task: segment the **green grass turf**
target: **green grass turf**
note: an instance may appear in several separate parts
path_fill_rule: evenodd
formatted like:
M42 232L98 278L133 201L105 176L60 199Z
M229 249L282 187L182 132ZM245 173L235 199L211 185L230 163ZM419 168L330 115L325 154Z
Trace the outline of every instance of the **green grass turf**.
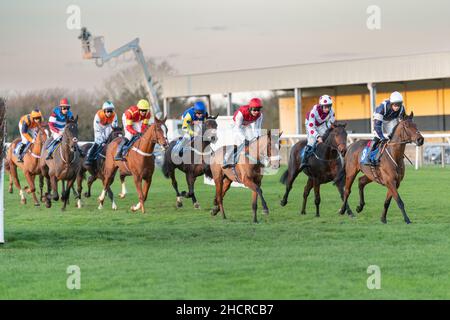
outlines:
M120 210L113 212L107 199L104 211L98 211L96 199L101 185L96 181L92 199L83 199L84 209L76 210L73 198L67 211L62 213L58 202L50 209L34 207L28 195L28 205L20 205L17 189L12 195L5 192L5 220L6 244L0 247L0 299L113 299L118 298L151 299L419 299L450 298L450 214L449 210L450 168L427 167L417 171L409 168L400 191L413 224L406 225L396 204L392 201L387 225L380 224L380 216L386 192L384 187L372 183L366 187L366 209L354 219L336 214L341 202L336 189L331 183L322 187L321 218L314 217L313 192L310 196L306 217L298 214L305 177L301 175L296 181L288 205L283 208L278 205L285 188L278 181L283 169L275 176L266 176L263 181L263 190L271 212L267 218L259 214L260 224L251 224L251 192L235 187L226 195L225 206L228 220L209 216L214 187L204 185L201 177L196 190L202 209L195 210L190 199L185 199L183 208L175 209L175 196L170 183L157 170L147 202L148 215L132 214L128 208L137 199L132 180L128 178L129 195L126 199L117 201ZM77 264L81 269L81 290L67 290L66 285L66 267ZM381 290L369 290L366 285L368 265L378 265L381 269ZM359 199L355 183L349 204L354 209ZM181 189L185 189L184 177L178 175ZM116 194L121 190L117 182L113 187Z

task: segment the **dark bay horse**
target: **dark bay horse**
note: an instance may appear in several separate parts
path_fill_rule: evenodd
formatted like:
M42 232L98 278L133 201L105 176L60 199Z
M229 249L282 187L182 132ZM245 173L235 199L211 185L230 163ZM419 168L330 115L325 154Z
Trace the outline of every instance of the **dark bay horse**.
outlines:
M39 179L41 198L43 195L44 178L41 174L41 169L39 165L43 146L48 137L47 133L43 127L39 125L34 143L31 144L23 159L23 163L19 162L17 157L14 153L14 150L21 139L19 138L13 141L10 146L8 151L5 169L10 173L9 188L9 192L12 193L12 185L13 181L18 191L19 189L22 204L26 204L25 192L31 193L34 201L34 206L39 206L40 203L36 195L35 177L39 175ZM22 189L21 187L17 172L17 168L20 168L23 172L29 186Z
M156 144L160 145L165 149L168 145L166 135L165 118L161 120L155 117L155 122L149 126L143 134L133 145L129 150L124 161L118 161L114 160L118 146L120 142L121 138L117 138L110 143L106 148L106 157L103 169L103 191L99 198L99 209L102 209L106 193L113 182L117 170L120 170L121 175L132 175L134 179L135 184L139 199L139 202L130 209L134 212L140 209L145 214L144 202L146 201L151 184L155 165L155 157L153 153ZM112 194L112 209L116 211L117 207ZM141 184L144 180L144 185Z
M418 146L423 145L424 139L413 120L413 112L409 116L405 116L397 125L394 129L389 140L386 144L380 159L380 164L376 167L361 164L362 153L369 141L365 140L358 141L349 146L345 159L345 169L346 179L343 205L341 209L341 215L348 204L348 198L351 192L351 187L359 171L365 174L359 178L359 187L360 203L356 212L361 212L365 206L364 195L364 187L370 182L375 181L388 189L381 218L382 223L387 223L387 213L392 197L394 198L403 215L404 221L408 224L411 222L405 211L404 204L398 192L398 188L405 175L405 169L404 158L406 144L414 142Z
M222 200L229 189L233 181L243 184L252 191L252 200L253 222L257 224L257 200L259 195L261 199L264 214L269 214L269 210L261 188L264 167L269 167L273 169L278 169L280 165L279 146L279 135L274 140L272 138L270 129L267 134L252 140L241 152L238 161L234 167L223 169L223 161L227 146L222 147L215 151L211 158L209 167L205 172L206 175L214 180L216 191L214 202L214 206L210 213L214 216L220 211L224 220L226 218Z
M85 197L89 198L91 195L91 188L93 183L98 179L103 179L103 167L105 158L106 150L106 146L110 143L116 138L123 136L123 130L120 126L112 129L112 131L108 137L104 145L98 153L98 156L95 162L91 165L86 165L83 160L82 167L79 174L83 180L86 172L89 172L90 175L87 181L87 185L88 189L86 193L85 192ZM93 143L85 143L81 148L84 155L87 155L89 149L92 147Z
M195 194L194 189L194 185L197 177L204 174L206 163L209 163L209 158L212 154L212 150L210 144L215 142L217 139L217 117L208 117L201 125L201 136L195 136L190 145L190 151L183 153L182 157L177 156L178 164L173 158L172 151L178 140L178 139L171 142L165 153L164 161L162 167L162 172L166 178L171 178L173 188L175 189L177 199L176 203L177 207L182 207L182 197L191 198L195 209L200 207ZM188 194L184 191L180 193L178 188L178 184L176 180L175 173L176 168L185 173L188 187Z
M342 200L344 192L344 177L340 174L344 166L343 160L347 147L347 137L346 124L334 124L323 136L323 143L318 144L314 153L309 157L308 162L309 166L302 171L309 177L304 188L301 214L306 214L306 204L310 191L314 188L315 195L316 217L320 217L320 204L321 200L320 193L320 185L334 181ZM282 207L287 204L289 195L294 181L300 172L300 167L302 159L301 152L308 143L304 140L296 143L291 149L288 167L279 181L286 185L286 191L280 203ZM348 210L348 215L353 216L351 210Z
M67 185L63 190L61 197L64 203L62 209L65 210L69 199L71 188L77 180L77 207L81 209L81 194L82 182L78 174L81 168L82 160L79 150L78 143L78 116L74 119L68 120L65 126L61 141L55 152L54 150L53 158L48 160L46 159L48 152L46 148L51 139L48 139L45 144L40 161L40 165L43 176L49 179L53 193L51 197L48 193L46 196L46 205L51 207L51 200L57 201L59 199L58 190L58 181L66 181Z

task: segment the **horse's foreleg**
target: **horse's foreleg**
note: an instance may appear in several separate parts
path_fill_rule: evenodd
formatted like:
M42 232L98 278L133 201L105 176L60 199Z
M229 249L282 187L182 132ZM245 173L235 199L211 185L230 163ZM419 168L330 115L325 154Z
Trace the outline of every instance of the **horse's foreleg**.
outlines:
M111 188L109 187L108 186L107 192L108 196L111 201L112 205L112 210L117 210L118 208L116 204L114 199L114 195Z
M8 191L11 195L13 192L13 181L11 172L9 171L9 186ZM10 165L10 169L11 171L11 163Z
M223 176L221 176L219 177L214 179L216 190L216 196L215 194L216 199L215 203L217 203L218 208L220 211L224 220L226 217L223 205L223 199L222 195L223 187ZM218 210L216 213L213 207L212 213L213 215L217 214Z
M77 178L72 179L67 181L66 189L63 191L62 196L61 198L65 200L62 201L64 202L63 204L62 211L65 211L66 209L67 204L69 201L70 193L73 185L76 179Z
M80 209L82 208L81 197L82 193L82 189L83 175L79 174L76 178L77 184L77 208Z
M132 212L135 212L140 209L142 213L145 213L144 202L144 198L142 184L142 177L137 176L133 176L134 178L135 185L138 195L139 200L138 204L135 205L131 207Z
M84 194L86 198L92 197L91 196L91 189L93 182L97 179L96 176L89 176L87 183L87 188L88 188L87 192L84 193L86 194Z
M170 171L169 175L171 179L172 185L176 192L176 198L177 196L176 205L178 207L182 207L183 203L182 202L182 197L180 193L178 188L178 184L175 175L175 171L174 169Z
M304 188L303 196L303 200L301 212L302 215L306 215L306 207L307 199L313 186L313 180L310 178L308 178L307 182Z
M38 201L36 194L35 181L35 175L33 175L29 172L27 172L25 173L25 177L27 180L28 184L30 188L29 191L32 195L35 207L40 205L39 199Z
M260 183L257 183L252 180L251 179L246 177L243 181L244 185L251 189L253 191L257 193L257 194L261 199L261 201L263 209L263 213L265 214L269 214L269 210L266 202L263 196L263 193L261 188L260 187Z
M384 208L381 217L381 222L383 223L387 223L387 219L386 218L389 207L392 199L392 195L390 191L388 190L384 204Z
M120 198L123 199L126 197L127 191L125 180L126 176L124 175L120 175L121 187L121 193L119 195Z
M358 181L359 181L358 185L359 189L359 192L360 202L357 208L356 207L356 212L359 213L362 211L365 205L364 192L364 190L365 186L371 182L373 182L365 175L361 177L360 177Z
M398 192L396 185L392 182L390 183L388 183L387 186L392 196L396 201L398 206L402 213L404 220L407 224L410 224L411 222L409 218L406 213L405 209L404 204Z
M320 204L321 200L320 193L320 184L317 182L315 182L314 185L315 202L316 210L316 217L320 217Z
M56 176L51 176L50 178L51 184L51 188L53 193L52 196L52 200L57 201L59 200L58 187L58 182Z
M186 176L186 180L188 185L188 197L192 198L192 201L195 209L201 208L195 196L194 190L194 186L196 178L191 174L187 174Z
M40 174L39 177L39 185L40 191L41 201L43 201L44 197L43 188L44 190L44 176Z
M143 188L144 202L147 200L148 194L152 181L152 177L150 176L151 177L144 178L144 184Z
M348 204L348 199L351 192L351 187L355 179L358 172L358 169L353 169L353 170L349 175L349 172L346 173L346 179L345 184L344 195L343 204L340 210L340 214L343 215L349 209L351 213L351 211ZM346 170L347 172L347 167Z
M292 188L293 183L297 177L300 172L298 169L299 168L288 168L287 178L286 183L286 190L282 200L280 202L281 207L286 205L288 201L288 197L290 192Z

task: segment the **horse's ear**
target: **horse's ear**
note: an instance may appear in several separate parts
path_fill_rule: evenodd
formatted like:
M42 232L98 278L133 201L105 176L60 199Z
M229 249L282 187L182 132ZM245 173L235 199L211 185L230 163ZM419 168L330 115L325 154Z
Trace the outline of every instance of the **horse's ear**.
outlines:
M219 114L216 114L215 118L214 116L210 117L214 120L216 120L218 118Z
M414 115L413 111L412 110L409 116L410 119L413 119Z
M164 124L166 122L167 118L167 116L166 116L160 121Z
M279 134L279 138L282 136L283 132L282 130Z
M78 114L75 118L75 122L78 123L78 117L79 119Z

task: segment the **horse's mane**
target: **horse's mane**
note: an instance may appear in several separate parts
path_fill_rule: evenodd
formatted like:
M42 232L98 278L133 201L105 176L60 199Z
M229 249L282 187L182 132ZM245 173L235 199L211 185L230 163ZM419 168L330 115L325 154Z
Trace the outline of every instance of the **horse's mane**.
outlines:
M331 133L333 129L338 128L345 128L346 124L338 124L336 123L332 125L335 127L328 128L326 132L325 133L322 138L324 142L326 140Z

